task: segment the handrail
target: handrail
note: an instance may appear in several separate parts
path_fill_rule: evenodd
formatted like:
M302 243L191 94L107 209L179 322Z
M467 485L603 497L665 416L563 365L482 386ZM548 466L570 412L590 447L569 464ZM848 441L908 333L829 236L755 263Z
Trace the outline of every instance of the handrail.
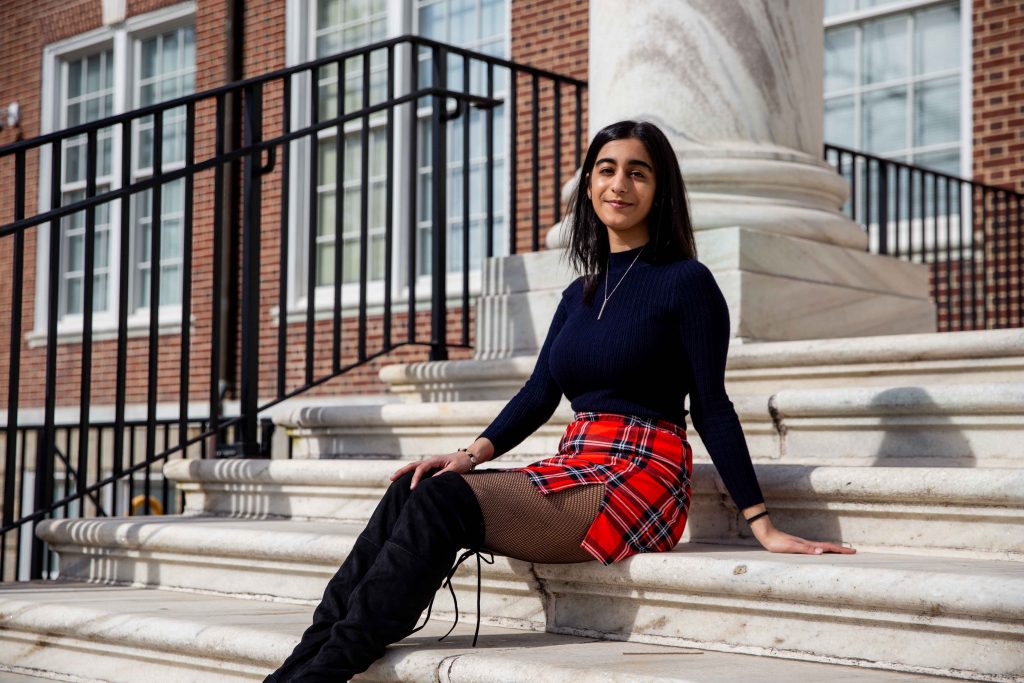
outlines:
M403 346L427 346L430 359L446 359L449 348L471 347L469 274L473 259L517 251L517 227L527 223L533 249L540 249L540 229L559 220L561 182L581 160L584 81L416 36L402 36L1 146L0 163L16 162L15 215L0 227L0 238L14 246L15 264L24 263L29 235L50 235L47 274L36 281L50 288L37 329L46 329L46 349L22 348L19 313L9 329L13 341L3 459L6 473L36 470L33 510L25 509L24 475L4 477L0 539L59 512L113 484L111 513L118 513L117 485L144 471L148 501L150 468L176 455L259 457L268 453L271 429L257 429L260 414L282 401L312 391ZM83 290L74 310L83 314L81 341L69 342L57 336L61 302L65 300L61 228L69 218L83 216ZM180 289L173 329L161 328L160 305L166 271L163 198L171 186L180 205L175 287ZM102 347L113 361L114 421L89 419L94 382L93 357ZM105 208L121 232L107 263L120 282L96 293L98 213ZM73 140L88 160L84 194L71 199L61 174L64 141ZM525 148L535 165L552 143L560 163L545 171L544 208L537 167L529 180L498 176L498 163L511 171ZM542 139L539 119L516 127L523 100L516 91L553 98L557 113ZM135 199L151 194L147 271L138 271ZM164 122L182 109L185 153L168 169ZM97 183L100 131L122 155L107 187ZM31 160L39 165L43 203L48 182L50 203L26 212L25 170ZM95 299L105 294L117 340L93 339ZM384 311L371 320L367 309L370 266L383 269ZM74 490L54 491L59 435L69 444L65 469L75 474ZM320 117L321 70L336 70L336 112ZM448 166L463 169L461 216L448 215ZM447 320L448 277L461 269L461 322ZM148 337L128 339L128 314L135 304L148 306ZM58 425L55 405L72 388L80 416L74 425ZM425 307L416 290L419 278L430 277L429 338L415 324ZM32 539L30 579L45 576L48 553L39 539ZM124 419L131 386L147 409L144 421ZM18 311L26 295L25 268L14 268L11 292ZM19 425L19 404L43 407L41 426ZM377 124L373 145L381 144L387 168L370 171L370 129ZM45 378L22 383L22 368L32 356L45 366ZM198 425L187 413L204 387L211 407ZM62 373L67 354L57 354L57 344L65 344L83 361L72 377ZM453 222L467 228L452 252L462 263L453 269L446 241ZM342 286L359 290L354 304L344 295L345 311L359 307L351 328L342 325ZM354 58L362 60L362 98L345 79ZM347 180L359 182L356 211L343 212ZM461 154L448 158L447 132L461 126ZM157 419L157 400L178 402L178 416ZM143 143L153 163L137 174L133 155ZM322 167L318 154L322 145L335 146L335 168ZM318 215L322 196L334 202L334 226ZM176 358L178 377L169 383L160 380L161 369ZM406 331L393 330L393 312L405 303ZM128 369L129 354L143 363L145 385ZM446 75L461 58L462 84L449 86ZM239 401L238 415L224 417L223 401L229 396ZM263 201L262 187L275 184L283 190L277 200ZM370 213L370 194L386 208L384 219ZM133 124L143 120L154 133L144 142ZM292 105L308 108L308 120L292 121ZM317 290L334 294L327 308L317 308ZM470 170L487 190L471 197ZM525 211L513 197L528 188L531 205ZM289 209L292 201L308 204L296 223ZM237 225L227 218L236 193L240 206ZM371 57L386 57L386 72L370 68ZM383 241L384 260L370 251L371 239ZM404 273L404 303L391 291ZM146 294L144 301L128 291L133 278ZM355 154L358 172L342 165L345 154ZM396 183L409 183L397 212ZM396 126L404 126L404 146L395 145ZM406 81L396 78L397 64L407 64ZM496 134L500 116L506 121L507 138ZM494 233L504 228L509 239L503 248ZM504 186L507 204L499 203L494 189ZM430 180L426 197L420 189L424 171ZM301 103L295 78L308 86ZM471 255L470 231L482 249ZM9 577L0 551L0 581ZM334 255L317 247L324 235ZM276 252L264 249L269 238L277 240ZM99 458L104 474L90 478ZM287 314L305 308L302 322ZM420 148L431 161L421 169ZM419 204L433 207L426 221ZM403 246L402 266L393 248ZM358 267L356 278L343 269Z

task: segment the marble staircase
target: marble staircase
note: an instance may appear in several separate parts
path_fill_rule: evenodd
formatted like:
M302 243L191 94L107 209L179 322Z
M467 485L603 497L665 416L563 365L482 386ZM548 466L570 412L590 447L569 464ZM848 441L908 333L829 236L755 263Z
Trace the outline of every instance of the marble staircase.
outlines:
M759 463L758 473L781 528L815 537L841 538L859 548L857 555L774 555L760 550L740 525L710 464L696 467L694 502L685 540L671 553L638 556L618 565L535 565L500 557L484 568L482 606L486 624L494 627L741 654L752 654L857 667L995 681L1020 680L1024 668L1023 471L1009 468L907 468L803 466ZM392 460L290 461L177 461L165 469L187 495L188 507L183 517L160 519L59 520L41 525L40 533L61 555L61 574L69 580L186 592L273 605L314 602L345 554L399 462ZM455 577L463 627L473 622L476 578L466 564ZM439 597L434 619L451 619L449 598Z
M394 647L361 680L402 681L710 681L759 680L914 681L946 679L1024 682L1024 466L1018 445L1024 425L1024 329L783 342L733 341L727 379L773 519L781 529L807 537L851 543L857 555L775 555L762 550L741 520L692 426L688 435L695 452L694 495L684 541L672 552L637 556L616 565L537 565L501 557L483 566L481 646L469 648L477 599L475 568L465 563L454 578L461 622L448 642L436 642L455 616L447 591L440 592L429 627ZM388 366L380 374L392 391L387 400L291 402L273 415L296 459L173 461L164 470L186 497L185 514L170 517L51 520L36 530L60 555L61 581L10 586L0 590L0 670L67 680L257 681L291 650L321 593L388 484L388 475L404 462L471 442L531 372L563 279L556 251L487 262L475 360ZM573 413L564 401L547 424L489 467L524 463L552 453Z

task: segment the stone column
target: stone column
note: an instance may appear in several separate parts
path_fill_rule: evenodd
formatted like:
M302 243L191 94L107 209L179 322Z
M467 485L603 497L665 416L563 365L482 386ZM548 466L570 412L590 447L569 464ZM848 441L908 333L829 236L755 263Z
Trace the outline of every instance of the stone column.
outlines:
M662 127L677 151L690 197L700 260L713 269L730 303L736 337L769 340L935 331L934 310L928 296L926 266L866 253L867 234L839 210L848 195L847 183L823 160L823 8L817 0L695 0L677 2L590 0L589 125L591 136L605 124L624 119L648 119Z

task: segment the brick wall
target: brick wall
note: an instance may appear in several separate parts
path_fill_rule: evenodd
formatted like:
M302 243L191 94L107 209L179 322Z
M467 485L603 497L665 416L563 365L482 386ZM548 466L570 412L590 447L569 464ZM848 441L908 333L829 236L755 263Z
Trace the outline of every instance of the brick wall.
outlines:
M3 29L8 49L0 64L0 100L20 102L23 120L19 130L0 131L0 144L39 135L42 51L46 44L101 27L100 3L96 0L73 2L16 0L5 7ZM211 350L213 265L213 170L198 173L194 179L193 265L191 271L192 322L189 353L184 358L178 333L159 336L157 401L176 401L182 369L188 366L190 399L204 401L209 395ZM513 55L516 60L586 78L586 3L560 3L513 3ZM262 395L276 390L277 282L280 247L278 229L282 185L279 168L262 179L263 215L260 354ZM285 66L285 3L275 0L246 3L244 73L247 78ZM44 394L45 348L24 342L25 333L34 328L35 228L26 232L20 389L20 407L41 406ZM195 20L197 92L218 86L225 81L225 15L222 1L197 0ZM426 346L404 346L312 391L316 394L377 393L384 390L376 375L385 363L427 360ZM92 369L88 384L92 404L111 404L115 398L116 342L101 338L93 343ZM82 345L62 342L57 349L57 405L76 406L81 400ZM540 226L545 231L553 221L554 196L551 146L553 137L551 95L544 91L541 100L541 182L545 187ZM150 345L144 332L128 339L126 399L133 403L145 402L148 389L147 363ZM285 391L302 384L306 364L304 324L289 325ZM213 153L214 109L211 101L196 106L196 158L200 160ZM332 361L332 325L328 319L315 324L315 376L328 370ZM264 137L281 132L281 86L268 86L264 101ZM341 364L354 362L355 317L343 319ZM383 322L380 316L369 317L367 351L374 354L383 344ZM37 160L30 156L26 181L28 214L36 211ZM129 17L176 3L158 0L129 0L126 10ZM460 308L448 312L448 342L459 344L463 333ZM10 320L10 278L0 278L0 322ZM575 168L572 137L563 140L562 177L567 180ZM430 311L417 312L415 340L422 342L430 338ZM0 268L10 273L13 240L0 240ZM575 93L563 92L562 122L574 120ZM392 339L405 340L406 314L392 315ZM10 221L13 214L10 192L0 194L0 220ZM13 163L0 164L0 186L13 188ZM0 375L0 405L7 405L7 372ZM529 245L529 224L521 218L519 245ZM470 357L471 349L451 347L451 358ZM0 344L0 363L9 366L7 340ZM529 119L529 98L520 100L520 115ZM471 345L474 341L475 317L471 309L468 328ZM568 34L556 30L556 23L572 27Z
M3 29L7 48L0 71L5 75L0 84L0 100L21 103L21 127L0 132L0 145L40 135L43 48L48 44L102 27L101 4L93 0L70 3L57 0L38 2L19 0L5 4ZM41 406L44 398L45 348L25 337L35 327L45 327L45 321L34 321L36 273L36 228L26 230L21 356L20 397L21 407ZM199 2L196 11L197 47L196 90L208 88L223 82L223 32L222 3ZM116 343L99 335L94 343L88 387L92 404L111 404L115 397ZM77 405L81 399L82 345L64 342L57 347L57 405ZM180 339L175 335L164 335L159 342L158 398L165 401L175 399L182 365ZM144 402L149 379L146 366L149 344L144 336L134 336L128 341L126 398L130 402ZM201 340L209 328L209 308L197 297L194 334L199 340L190 351L190 366L193 376L209 374L209 348ZM5 336L1 360L4 370L0 379L0 405L7 406L9 345L7 341L11 311L11 279L0 277L0 318ZM201 207L212 202L212 178L201 174L196 177L196 221L194 227L196 244L207 244L211 228L209 217ZM38 155L33 151L28 156L26 214L31 215L37 211ZM204 147L213 126L212 107L197 108L197 155L201 156L213 147ZM195 292L209 291L211 272L199 246L192 284ZM166 0L129 1L126 15L130 16L177 4ZM13 239L0 239L0 267L7 273L12 259ZM13 217L13 192L0 193L0 220L5 222ZM13 162L5 161L0 170L0 187L13 188ZM204 394L198 383L191 392L194 398Z
M1024 193L1024 4L1014 0L975 0L972 4L972 40L973 178L979 182ZM984 215L987 247L985 251L985 291L991 313L989 325L1004 326L1020 323L1024 285L1022 262L1024 247L1024 211L1018 202L1003 196L988 197L982 214L980 198L975 200L976 216Z
M1024 3L1012 0L974 0L972 5L973 43L973 105L974 115L973 138L974 153L973 166L974 178L981 182L1024 192Z
M555 207L561 188L555 186L554 151L554 88L546 84L539 89L539 131L535 148L533 132L533 83L527 75L517 78L516 147L516 216L517 228L516 253L532 250L535 225L539 244L543 247L546 233L555 221ZM588 30L589 6L587 0L513 0L511 10L511 61L586 81L588 72ZM560 184L568 182L577 168L575 146L576 88L563 86L561 91L560 118L562 124ZM538 219L535 223L532 208L533 182L530 169L535 158L539 162L538 191L540 202ZM581 161L589 140L587 134L587 93L585 87L582 91Z

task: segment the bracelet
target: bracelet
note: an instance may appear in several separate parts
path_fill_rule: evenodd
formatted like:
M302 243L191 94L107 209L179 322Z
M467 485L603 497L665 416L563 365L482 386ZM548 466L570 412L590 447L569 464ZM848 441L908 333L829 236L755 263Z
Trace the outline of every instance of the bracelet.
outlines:
M475 468L478 463L476 454L475 454L467 448L458 448L457 451L466 453L470 459L471 465L471 471L475 469Z
M766 510L754 515L748 519L744 520L749 524L760 518L769 514L770 513Z

